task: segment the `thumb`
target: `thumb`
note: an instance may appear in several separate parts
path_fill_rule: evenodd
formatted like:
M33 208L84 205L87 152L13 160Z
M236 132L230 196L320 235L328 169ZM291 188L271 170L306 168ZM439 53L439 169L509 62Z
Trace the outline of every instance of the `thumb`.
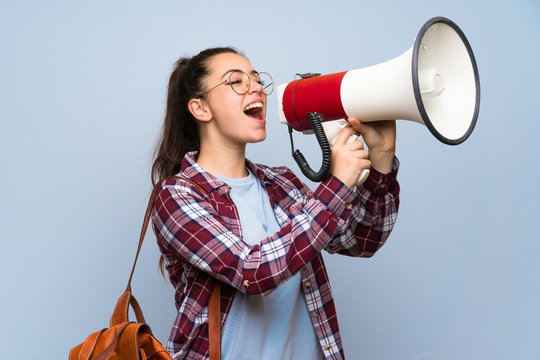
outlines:
M346 121L348 121L355 131L359 133L363 137L367 135L371 131L371 127L368 125L361 122L357 119L357 118L351 117Z
M342 129L339 132L335 142L334 145L345 145L350 137L354 134L355 130L350 126L347 126Z

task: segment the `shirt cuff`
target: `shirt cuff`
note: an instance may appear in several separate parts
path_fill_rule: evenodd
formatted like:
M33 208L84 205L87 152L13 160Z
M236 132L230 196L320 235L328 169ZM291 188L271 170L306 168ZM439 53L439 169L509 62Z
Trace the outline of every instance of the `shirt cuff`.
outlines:
M373 168L370 169L370 173L363 185L366 188L376 195L381 196L393 190L397 185L397 175L400 163L396 156L394 158L391 172L387 174L383 174L379 172Z
M346 220L349 216L352 210L360 201L360 200L356 193L331 174L317 187L313 195L322 202L334 213L341 219Z

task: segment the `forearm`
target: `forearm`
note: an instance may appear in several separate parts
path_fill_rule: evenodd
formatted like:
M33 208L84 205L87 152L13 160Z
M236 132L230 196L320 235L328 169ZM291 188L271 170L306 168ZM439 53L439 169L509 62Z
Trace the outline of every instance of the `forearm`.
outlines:
M245 293L257 295L263 295L272 291L281 283L291 277L322 250L341 224L350 216L352 205L346 206L352 201L358 201L356 194L348 189L341 189L336 193L331 190L335 185L335 179L328 179L314 193L304 192L304 195L290 201L291 205L286 207L288 218L280 221L281 229L271 237L262 240L256 245L249 245L241 239L240 234L230 230L226 219L222 218L205 198L191 189L169 190L158 195L154 217L155 228L160 246L169 256L173 255Z
M399 184L397 180L397 172L400 163L396 158L393 162L392 171L387 174L383 174L373 169L365 183L358 187L356 191L360 203L353 211L346 224L341 227L336 235L326 248L331 253L335 252L346 255L360 257L370 257L383 245L391 232L396 221L399 204Z

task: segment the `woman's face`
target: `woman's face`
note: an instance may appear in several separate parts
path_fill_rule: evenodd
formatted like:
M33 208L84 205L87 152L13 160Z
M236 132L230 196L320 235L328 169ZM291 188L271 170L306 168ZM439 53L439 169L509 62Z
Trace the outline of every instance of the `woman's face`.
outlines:
M267 95L263 92L263 88L254 77L251 77L249 90L243 95L236 93L227 82L212 89L206 96L206 101L211 111L212 119L216 130L214 134L220 138L212 141L223 141L232 145L242 145L262 141L266 138L265 122ZM232 53L226 53L213 56L208 63L209 75L204 82L205 88L209 89L222 82L229 79L231 72L235 70L240 70L249 75L256 73L249 61L242 56Z

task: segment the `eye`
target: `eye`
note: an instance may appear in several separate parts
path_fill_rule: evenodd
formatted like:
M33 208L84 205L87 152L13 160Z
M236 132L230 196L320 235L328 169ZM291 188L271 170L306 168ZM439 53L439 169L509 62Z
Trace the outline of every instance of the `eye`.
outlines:
M251 75L255 81L261 85L265 86L264 85L265 83L263 79L261 79L261 76L257 73Z

